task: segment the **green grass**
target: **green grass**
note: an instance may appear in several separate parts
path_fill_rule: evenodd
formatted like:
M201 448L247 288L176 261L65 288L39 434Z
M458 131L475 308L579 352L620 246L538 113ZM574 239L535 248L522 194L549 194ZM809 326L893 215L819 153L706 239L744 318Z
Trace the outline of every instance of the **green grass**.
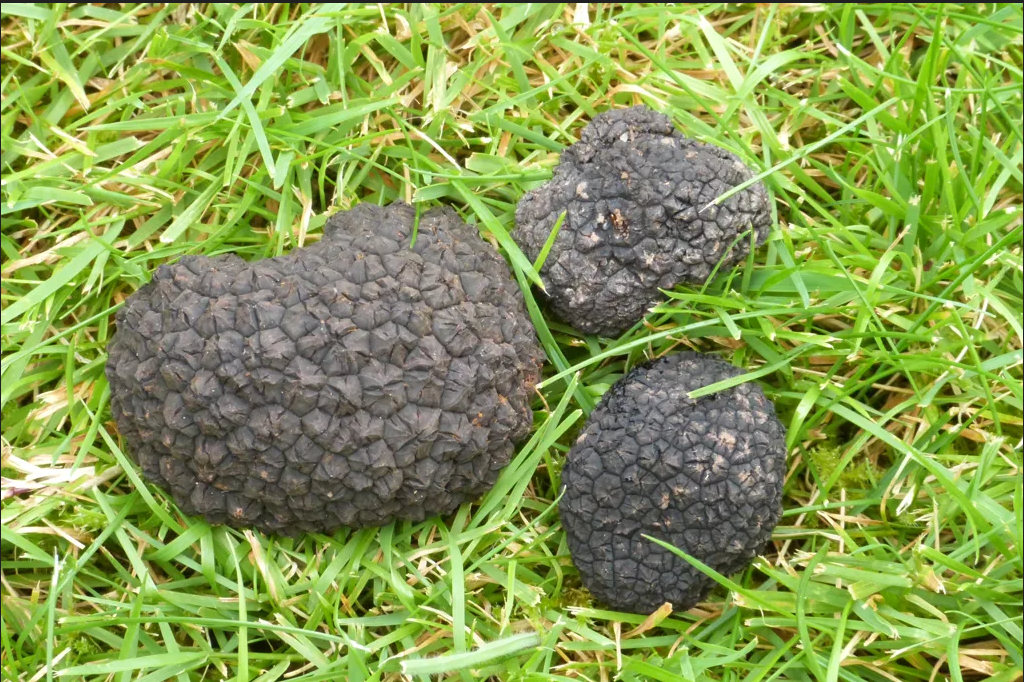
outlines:
M1020 5L473 5L11 5L2 8L2 513L2 674L4 680L407 680L449 679L923 682L1022 679L1022 522L1022 13ZM159 265L189 253L274 256L319 237L327 211L397 200L452 205L500 248L516 271L549 361L536 405L535 430L489 495L448 518L289 540L215 527L182 516L163 493L138 479L111 421L103 366L115 310ZM788 429L789 471L773 550L689 612L645 618L602 610L580 586L557 516L558 475L568 445L604 391L635 362L685 347L717 353L763 384ZM682 287L621 339L584 338L543 315L534 267L509 239L516 199L549 176L558 153L596 112L642 102L669 112L685 134L729 148L759 170L774 199L776 230L745 265L700 289Z

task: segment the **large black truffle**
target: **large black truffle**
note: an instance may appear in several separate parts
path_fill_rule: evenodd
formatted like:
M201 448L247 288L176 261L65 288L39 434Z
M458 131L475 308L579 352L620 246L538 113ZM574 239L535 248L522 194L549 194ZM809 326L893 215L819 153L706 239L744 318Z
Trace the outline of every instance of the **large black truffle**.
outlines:
M658 289L670 289L682 282L703 283L720 261L724 269L748 256L751 235L736 238L751 230L758 245L766 239L772 221L765 187L759 182L715 205L710 205L718 196L753 177L750 171L733 153L683 137L667 116L639 106L600 113L584 129L580 140L564 151L551 181L525 195L517 206L514 238L532 260L537 258L563 210L567 215L540 271L555 315L582 332L614 336L633 326L662 297Z
M288 534L381 524L397 518L417 520L449 511L489 489L532 423L530 401L542 356L520 292L501 257L450 209L434 209L421 216L411 249L415 211L402 203L383 208L366 204L328 219L323 240L284 256L248 263L233 255L211 258L192 255L158 269L152 282L130 296L117 316L117 331L109 345L107 368L113 417L146 478L170 492L183 511L215 522Z
M675 554L644 538L645 534L665 541L726 575L742 569L764 547L781 515L781 498L785 469L785 432L771 403L756 384L746 383L701 398L689 399L686 393L742 373L738 368L712 357L688 352L669 356L634 369L609 390L591 414L585 428L568 455L562 477L565 490L559 507L571 555L584 583L599 600L619 610L649 613L669 601L677 611L689 609L706 595L714 582Z

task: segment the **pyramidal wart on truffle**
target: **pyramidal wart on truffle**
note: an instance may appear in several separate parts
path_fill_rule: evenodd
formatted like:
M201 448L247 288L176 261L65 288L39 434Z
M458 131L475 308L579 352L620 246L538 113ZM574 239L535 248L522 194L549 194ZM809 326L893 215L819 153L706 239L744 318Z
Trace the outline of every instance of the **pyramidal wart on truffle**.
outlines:
M620 610L647 614L669 601L677 611L689 609L706 596L714 582L675 554L643 536L660 538L725 575L740 571L763 549L779 519L786 458L785 429L775 415L774 407L756 384L746 383L693 400L687 393L741 374L741 370L716 358L686 351L638 366L610 388L592 413L567 457L562 476L564 488L560 512L572 558L586 587L602 602Z
M192 255L158 269L152 282L130 296L117 315L117 330L108 347L107 375L111 389L111 408L119 430L147 479L171 493L181 509L214 522L284 533L383 524L394 518L415 519L449 511L488 490L533 422L529 401L539 376L542 355L518 289L503 259L449 208L430 210L421 216L414 246L410 248L415 211L404 203L383 207L364 204L328 219L323 240L283 256L250 263L232 255L213 258Z
M526 194L517 205L514 238L531 260L536 260L563 211L567 214L540 271L552 309L558 317L581 332L615 336L638 322L661 298L660 289L670 289L683 282L703 283L719 263L721 271L744 259L750 251L751 233L756 244L764 243L771 225L770 205L764 186L758 182L717 204L711 203L721 195L752 178L752 173L733 153L683 137L666 116L642 106L599 113L584 129L580 140L564 151L550 181Z

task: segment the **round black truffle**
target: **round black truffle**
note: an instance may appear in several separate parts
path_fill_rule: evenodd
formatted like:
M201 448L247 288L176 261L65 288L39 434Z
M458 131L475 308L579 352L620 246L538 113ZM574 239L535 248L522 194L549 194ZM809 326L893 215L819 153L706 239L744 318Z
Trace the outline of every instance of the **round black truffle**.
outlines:
M686 351L635 368L609 390L591 414L584 429L568 455L561 479L565 488L559 509L572 557L584 583L599 600L619 610L648 614L669 601L677 611L687 610L703 598L715 583L676 555L642 536L646 535L666 541L725 575L741 570L764 547L780 517L786 456L784 427L777 418L773 406L756 384L746 383L701 398L689 399L686 393L742 373L738 368L712 357Z
M157 270L152 282L131 295L117 315L117 331L109 344L106 371L111 389L111 409L119 429L147 479L170 492L183 511L220 523L286 534L383 524L397 518L417 520L450 510L488 490L533 422L530 401L542 357L519 290L502 258L449 208L423 213L411 248L415 211L402 203L383 208L365 204L329 218L321 241L283 256L250 263L232 255L213 258L189 256Z
M563 210L567 215L540 271L554 314L581 332L615 336L632 326L662 297L658 289L670 289L682 282L703 283L720 260L724 269L745 258L750 251L750 235L735 239L752 229L757 245L765 241L772 221L765 187L759 182L715 205L709 205L720 195L753 177L750 171L733 153L686 138L674 128L668 117L642 106L599 113L584 129L580 140L564 151L550 181L525 195L517 206L514 238L531 260L536 260Z

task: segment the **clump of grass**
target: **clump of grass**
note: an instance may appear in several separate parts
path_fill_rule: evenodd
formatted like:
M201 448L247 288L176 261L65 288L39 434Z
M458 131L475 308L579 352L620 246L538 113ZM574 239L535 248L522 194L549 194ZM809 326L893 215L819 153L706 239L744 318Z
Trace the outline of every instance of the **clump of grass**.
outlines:
M877 482L878 469L866 458L860 458L853 462L843 463L843 449L834 445L823 444L812 448L807 454L810 464L814 469L818 479L823 481L832 480L834 473L839 472L835 482L839 488L856 488L868 490Z
M276 680L520 679L539 680L820 680L854 682L1020 679L1022 664L1022 245L1022 17L1020 5L533 5L3 5L0 26L0 171L2 504L0 646L5 679ZM161 264L190 253L273 256L319 237L327 211L401 199L422 206L449 203L504 251L521 285L549 362L536 404L536 429L490 494L448 518L289 540L215 527L182 516L164 494L141 481L110 420L103 365L117 307ZM557 519L558 473L571 440L606 388L637 362L683 347L718 353L763 383L787 425L790 460L783 520L763 558L692 611L655 618L605 611L581 590ZM548 178L557 154L598 110L638 103L669 111L685 134L729 148L760 171L773 197L777 230L743 267L699 289L680 287L639 327L617 340L585 338L546 318L536 272L508 237L518 196Z

